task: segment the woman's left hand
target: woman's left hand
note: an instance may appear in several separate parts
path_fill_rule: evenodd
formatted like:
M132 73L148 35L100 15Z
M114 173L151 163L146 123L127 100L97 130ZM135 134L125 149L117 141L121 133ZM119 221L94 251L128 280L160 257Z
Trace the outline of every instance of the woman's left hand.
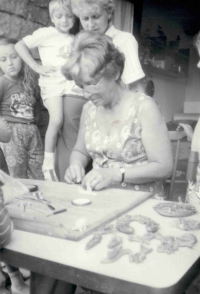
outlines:
M90 186L92 190L100 190L109 186L113 181L114 173L113 169L107 168L102 168L98 169L93 169L83 178L81 186L85 189L87 189L87 185L89 185Z

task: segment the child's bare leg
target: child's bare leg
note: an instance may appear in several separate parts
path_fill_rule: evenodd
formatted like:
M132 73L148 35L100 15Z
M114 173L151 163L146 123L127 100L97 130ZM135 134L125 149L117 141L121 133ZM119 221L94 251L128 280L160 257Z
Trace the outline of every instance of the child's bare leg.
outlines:
M10 278L11 280L11 284L12 294L28 294L30 293L30 289L28 285L24 282L23 278L18 268L8 265L6 265L7 270Z
M42 167L45 179L48 180L53 180L58 181L58 180L55 173L55 162L54 153L57 142L58 134L60 129L61 129L63 121L63 97L52 97L46 100L45 101L45 106L47 107L49 114L49 122L45 137L45 149L43 167ZM51 169L51 173L50 175L50 171ZM52 174L53 171L53 176Z

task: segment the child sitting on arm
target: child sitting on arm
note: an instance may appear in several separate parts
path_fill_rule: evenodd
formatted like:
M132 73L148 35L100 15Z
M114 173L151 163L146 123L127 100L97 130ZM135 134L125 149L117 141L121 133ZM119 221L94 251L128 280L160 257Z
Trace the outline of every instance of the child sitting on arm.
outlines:
M40 28L31 35L27 36L16 44L16 50L24 61L36 72L40 75L39 83L41 91L41 95L45 106L48 110L49 114L49 123L45 138L45 152L43 165L42 169L46 180L51 180L58 181L55 171L55 162L54 153L57 141L58 134L63 122L63 94L74 94L71 90L74 85L72 81L67 81L61 72L61 67L66 61L64 57L70 52L72 43L74 39L73 35L70 34L70 30L74 25L75 17L72 13L69 0L51 0L49 4L49 11L51 20L55 27ZM38 48L42 64L43 65L38 64L32 57L29 50L36 47Z

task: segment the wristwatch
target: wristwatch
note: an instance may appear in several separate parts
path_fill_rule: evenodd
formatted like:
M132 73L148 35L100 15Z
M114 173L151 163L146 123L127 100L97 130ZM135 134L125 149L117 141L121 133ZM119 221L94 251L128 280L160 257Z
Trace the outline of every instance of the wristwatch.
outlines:
M126 186L125 179L125 169L121 167L120 166L120 170L122 175L121 185L123 186Z

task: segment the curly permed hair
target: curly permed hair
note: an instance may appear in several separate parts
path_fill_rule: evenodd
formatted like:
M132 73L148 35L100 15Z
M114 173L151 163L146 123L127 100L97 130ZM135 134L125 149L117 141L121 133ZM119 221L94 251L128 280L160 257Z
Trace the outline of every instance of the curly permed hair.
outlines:
M84 76L85 70L88 71L91 78L98 80L102 77L113 79L114 78L117 82L121 81L121 76L123 72L125 59L124 55L116 48L112 42L111 38L105 35L99 33L86 31L81 31L76 37L73 46L73 50L70 55L67 62L62 68L63 73L67 79L72 79L76 81L80 81Z

